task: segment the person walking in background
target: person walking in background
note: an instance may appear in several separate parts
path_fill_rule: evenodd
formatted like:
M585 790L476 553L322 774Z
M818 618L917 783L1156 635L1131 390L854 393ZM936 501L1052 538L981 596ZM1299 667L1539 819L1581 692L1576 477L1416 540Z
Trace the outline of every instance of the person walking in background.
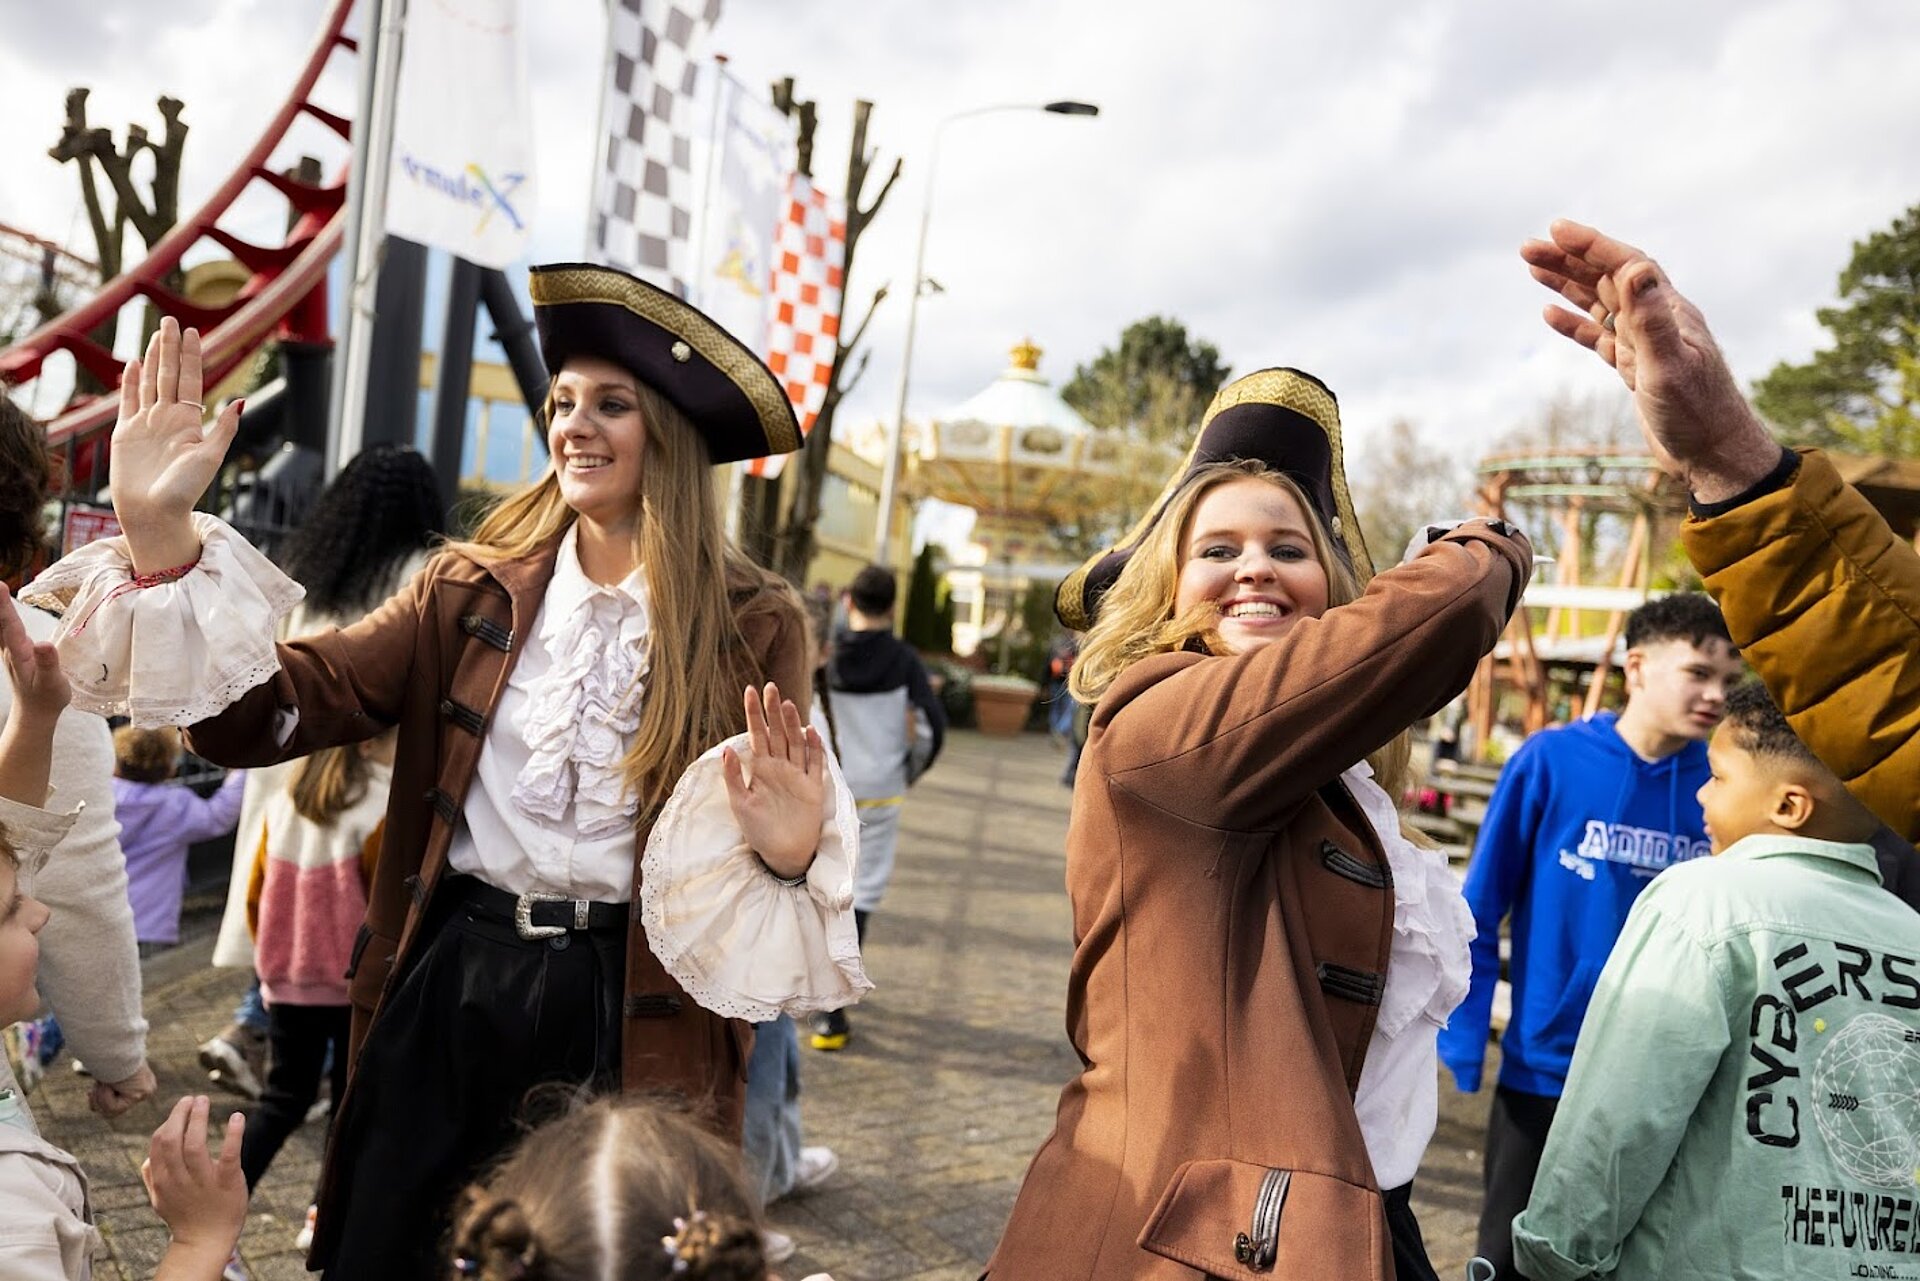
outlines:
M179 732L172 728L144 729L127 726L113 732L116 762L113 788L116 809L122 825L130 898L142 958L177 944L190 845L234 832L247 774L243 771L230 771L212 796L204 797L174 779L184 755Z
M68 1049L96 1079L88 1102L97 1113L115 1117L151 1095L157 1084L146 1059L147 1022L142 1012L141 977L127 875L113 795L114 750L109 726L103 718L69 706L62 712L53 742L52 777L63 807L82 806L35 885L35 894L53 913L40 938L40 988ZM43 551L49 466L44 428L0 394L0 577L13 584ZM28 637L36 643L52 640L57 623L48 613L25 607L18 612ZM7 1054L0 1052L0 1090L18 1089ZM0 716L13 698L5 682L0 682ZM37 1061L23 1066L30 1073L43 1065Z
M900 817L907 789L930 767L943 745L947 717L917 653L893 633L897 587L892 570L872 564L859 571L844 594L848 626L836 635L827 667L827 685L832 692L839 761L860 812L860 848L854 895L855 920L862 944L870 916L884 898L896 857ZM810 1043L815 1050L843 1049L850 1037L850 1024L844 1009L813 1016Z
M839 1168L839 1158L830 1146L804 1144L800 1100L801 1087L797 1029L792 1017L783 1013L775 1019L756 1024L754 1045L748 1064L742 1144L749 1175L756 1182L761 1208L791 1194L807 1192L825 1183ZM805 599L814 664L811 724L830 754L837 754L831 695L824 676L832 640L834 601L831 595L809 594ZM782 1263L796 1251L791 1236L769 1227L762 1230L767 1263Z
M1594 985L1636 897L1660 871L1708 851L1697 792L1709 775L1705 740L1722 718L1728 690L1742 670L1719 611L1704 593L1681 593L1649 602L1630 613L1625 622L1626 709L1536 734L1505 765L1481 826L1464 888L1475 918L1472 989L1440 1037L1440 1055L1466 1093L1480 1088L1500 959L1501 926L1511 917L1511 1014L1501 1042L1501 1074L1490 1112L1484 1162L1484 1198L1477 1247L1504 1281L1514 1278L1511 1220L1525 1206Z
M351 969L353 944L365 915L390 780L394 738L391 733L369 742L325 749L299 760L284 790L267 801L258 846L246 857L249 917L253 932L255 964L268 1014L270 1063L259 1109L247 1131L240 1161L251 1193L289 1135L305 1121L326 1073L334 1099L344 1096L348 1062L351 1008L345 975ZM304 1249L311 1244L317 1207L311 1206L295 1244Z
M1511 1228L1518 1267L1531 1280L1791 1281L1833 1277L1900 1277L1913 1274L1915 1166L1920 1165L1920 917L1881 888L1869 837L1879 822L1802 743L1760 684L1736 688L1710 745L1711 777L1699 791L1714 855L1666 871L1638 898L1599 979L1530 1200Z
M317 499L311 511L280 552L280 567L307 592L282 623L278 632L281 640L348 625L363 617L421 570L446 529L434 471L420 452L404 446L384 444L369 447L349 461ZM248 910L249 870L268 802L285 794L298 761L250 770L239 821L234 872L213 957L214 965L253 969L254 957ZM256 975L227 1027L199 1046L199 1060L212 1080L249 1098L259 1098L265 1076L268 1022Z

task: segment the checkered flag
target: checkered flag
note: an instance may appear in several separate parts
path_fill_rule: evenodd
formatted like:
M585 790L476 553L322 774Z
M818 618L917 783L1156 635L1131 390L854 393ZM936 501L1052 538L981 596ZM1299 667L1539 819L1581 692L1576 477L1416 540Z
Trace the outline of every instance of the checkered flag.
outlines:
M846 235L846 206L815 187L809 177L790 175L784 213L777 229L772 274L773 311L769 325L767 355L768 367L780 378L794 406L803 435L809 433L825 401L837 347L843 294ZM747 473L771 479L780 475L786 455L749 461Z
M693 202L692 147L698 67L695 50L719 16L722 0L615 0L610 9L611 78L604 96L604 156L597 170L588 251L594 261L626 270L685 299L691 266L688 240Z

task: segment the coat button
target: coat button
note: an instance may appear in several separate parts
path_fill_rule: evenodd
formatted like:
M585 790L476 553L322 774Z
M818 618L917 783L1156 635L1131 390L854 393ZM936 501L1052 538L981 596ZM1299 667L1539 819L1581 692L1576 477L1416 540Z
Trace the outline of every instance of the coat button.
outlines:
M1246 1232L1237 1233L1234 1243L1234 1252L1236 1260L1245 1265L1250 1263L1253 1255L1253 1248L1251 1239Z

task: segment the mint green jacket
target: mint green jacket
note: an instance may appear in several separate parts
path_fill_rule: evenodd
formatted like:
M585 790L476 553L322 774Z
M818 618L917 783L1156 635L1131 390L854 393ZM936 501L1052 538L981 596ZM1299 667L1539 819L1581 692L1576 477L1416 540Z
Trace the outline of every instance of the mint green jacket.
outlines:
M1862 1277L1920 1279L1920 915L1881 888L1872 847L1776 836L1751 836L1718 856L1676 865L1657 877L1635 904L1597 985L1529 1203L1512 1228L1519 1270L1534 1281L1611 1277L1641 1281L1837 1281Z

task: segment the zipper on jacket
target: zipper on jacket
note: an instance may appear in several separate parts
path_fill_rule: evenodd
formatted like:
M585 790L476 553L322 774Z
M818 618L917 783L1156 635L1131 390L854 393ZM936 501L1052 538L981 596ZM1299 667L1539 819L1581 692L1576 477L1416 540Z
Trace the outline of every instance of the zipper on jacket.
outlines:
M1290 1180L1289 1171L1270 1169L1264 1173L1253 1212L1250 1231L1237 1234L1234 1243L1235 1259L1253 1271L1266 1271L1272 1268L1276 1259L1280 1219Z

